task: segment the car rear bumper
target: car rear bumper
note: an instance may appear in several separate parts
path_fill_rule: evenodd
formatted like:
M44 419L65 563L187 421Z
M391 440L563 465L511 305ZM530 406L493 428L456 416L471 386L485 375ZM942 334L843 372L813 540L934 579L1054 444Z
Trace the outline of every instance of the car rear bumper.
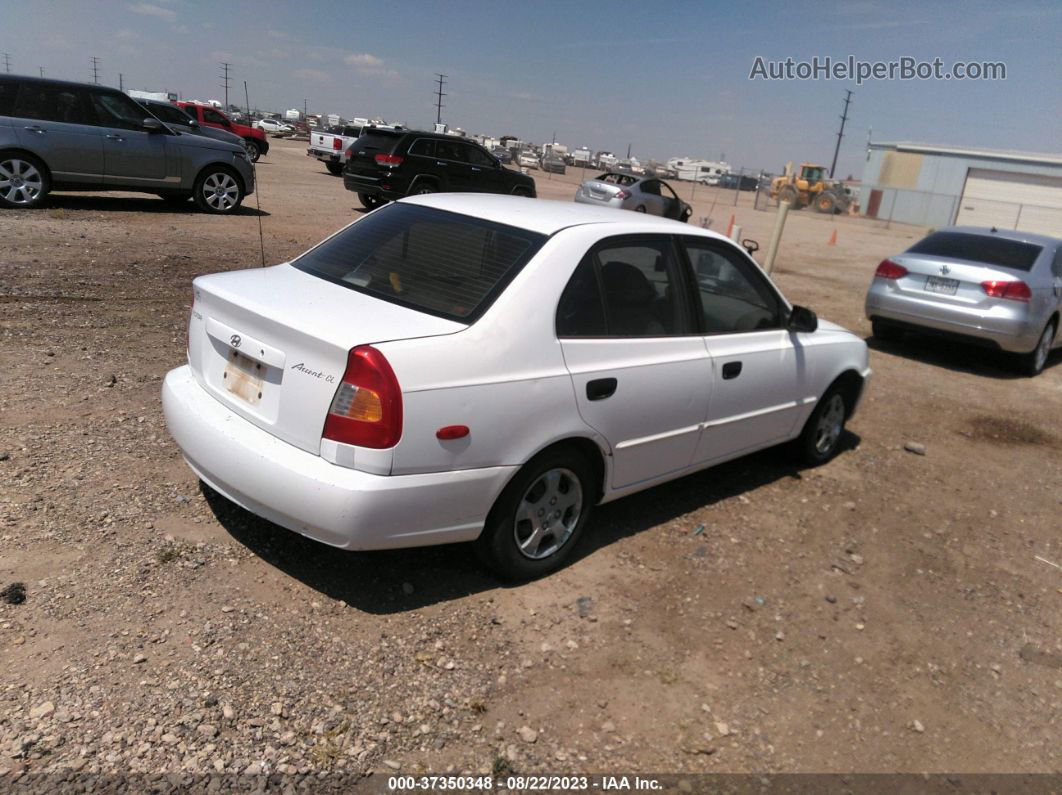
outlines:
M163 382L162 401L167 427L193 472L211 487L236 504L269 521L329 545L354 550L412 547L473 540L479 535L493 502L517 467L497 467L397 476L382 476L340 466L284 442L233 413L202 389L187 365L170 371Z
M865 304L865 314L868 319L888 321L912 330L922 330L962 339L1010 352L1027 353L1036 346L1045 321L1038 323L1029 313L1029 304L1014 301L1012 306L995 306L988 310L949 305L895 291L883 279L875 279L867 293Z

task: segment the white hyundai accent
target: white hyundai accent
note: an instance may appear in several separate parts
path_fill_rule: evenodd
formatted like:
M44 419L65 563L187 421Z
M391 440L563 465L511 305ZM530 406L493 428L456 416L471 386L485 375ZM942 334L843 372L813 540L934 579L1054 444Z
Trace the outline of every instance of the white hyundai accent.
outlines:
M762 448L793 440L809 464L831 459L870 373L864 341L786 300L744 251L716 233L668 220L581 205L496 195L452 194L405 199L370 213L287 264L201 276L194 281L187 364L168 373L161 393L168 428L194 472L217 492L265 519L330 545L360 550L474 541L480 557L504 577L531 578L556 569L569 556L595 503L606 502Z

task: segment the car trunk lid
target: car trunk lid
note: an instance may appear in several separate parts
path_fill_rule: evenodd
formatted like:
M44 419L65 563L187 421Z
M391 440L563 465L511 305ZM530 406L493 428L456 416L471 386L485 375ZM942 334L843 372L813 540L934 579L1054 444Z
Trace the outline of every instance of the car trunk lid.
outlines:
M937 303L971 307L988 306L1000 300L989 296L982 287L982 283L989 281L1016 281L1028 275L1011 269L942 256L909 253L889 258L906 269L907 274L895 280L897 290L910 296Z
M309 452L319 454L325 418L344 372L350 349L359 345L453 333L466 326L350 290L346 290L286 264L264 269L234 271L196 278L193 287L195 297L189 335L189 362L201 386L237 414L279 438Z

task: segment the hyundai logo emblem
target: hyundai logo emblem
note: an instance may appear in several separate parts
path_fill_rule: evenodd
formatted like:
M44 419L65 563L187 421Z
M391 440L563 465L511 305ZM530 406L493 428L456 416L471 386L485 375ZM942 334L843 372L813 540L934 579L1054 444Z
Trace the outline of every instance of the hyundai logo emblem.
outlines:
M240 334L233 334L230 338L230 343L234 348L238 348L241 344L242 340Z

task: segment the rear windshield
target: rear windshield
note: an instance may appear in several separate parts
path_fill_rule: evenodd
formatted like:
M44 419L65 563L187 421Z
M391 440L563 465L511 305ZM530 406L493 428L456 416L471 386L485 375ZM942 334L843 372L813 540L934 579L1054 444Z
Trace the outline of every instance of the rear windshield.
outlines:
M538 250L547 238L543 235L458 214L411 205L395 204L375 211L295 260L294 267L357 291L424 312L462 322L471 322L484 312L512 278Z
M992 236L957 232L937 232L930 235L909 249L907 253L956 258L1014 270L1029 271L1041 252L1043 247L1034 244Z
M403 135L390 134L382 131L366 131L356 140L356 145L359 151L380 152L390 153Z

